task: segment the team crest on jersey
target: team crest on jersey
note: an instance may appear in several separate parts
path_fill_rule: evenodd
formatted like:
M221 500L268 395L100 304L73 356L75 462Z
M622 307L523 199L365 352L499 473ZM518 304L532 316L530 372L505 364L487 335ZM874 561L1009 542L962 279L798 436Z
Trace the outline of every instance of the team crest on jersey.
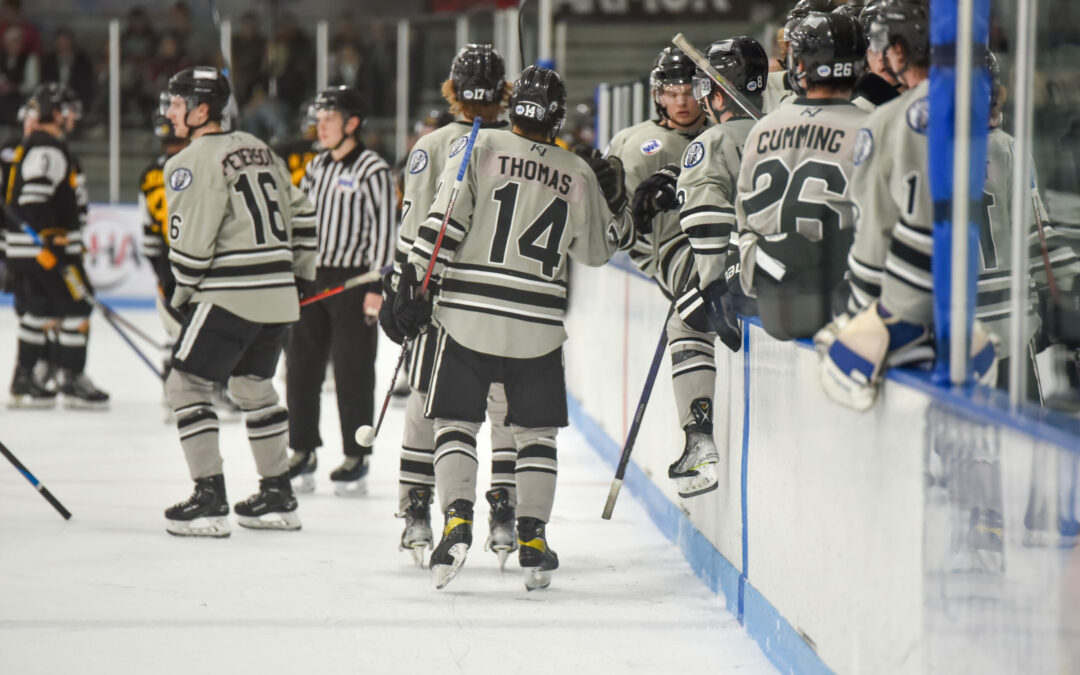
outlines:
M685 168L692 168L701 162L704 156L704 148L703 143L699 141L695 141L688 146L685 152L683 160L683 164Z
M928 128L929 116L929 102L928 97L923 97L909 107L906 115L907 121L912 130L921 134L925 134Z
M421 149L418 149L413 152L410 160L409 169L409 174L416 174L422 172L427 168L429 159L427 152Z
M16 152L16 147L8 147L0 150L0 161L9 164L15 162Z
M177 168L172 171L169 178L169 183L171 188L176 191L182 191L191 185L193 180L193 176L191 171L185 168Z
M644 155L650 156L655 154L661 150L663 146L662 142L657 139L651 139L642 144L641 151Z
M454 142L450 149L449 157L453 157L460 153L465 148L468 143L468 136L462 136Z
M861 128L858 133L855 142L853 157L853 161L856 166L863 164L872 154L874 144L872 132L869 129Z

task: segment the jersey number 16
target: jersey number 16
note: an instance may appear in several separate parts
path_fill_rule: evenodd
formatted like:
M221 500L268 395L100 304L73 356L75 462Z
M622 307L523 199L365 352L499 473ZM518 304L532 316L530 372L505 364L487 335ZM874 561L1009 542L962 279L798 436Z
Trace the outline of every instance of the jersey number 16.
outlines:
M256 174L255 182L258 186L258 192L253 186L247 173L241 173L231 189L242 196L253 225L256 244L261 245L267 244L264 224L264 213L271 232L279 242L287 242L288 236L285 225L285 219L277 200L278 188L272 173L265 171L261 171Z

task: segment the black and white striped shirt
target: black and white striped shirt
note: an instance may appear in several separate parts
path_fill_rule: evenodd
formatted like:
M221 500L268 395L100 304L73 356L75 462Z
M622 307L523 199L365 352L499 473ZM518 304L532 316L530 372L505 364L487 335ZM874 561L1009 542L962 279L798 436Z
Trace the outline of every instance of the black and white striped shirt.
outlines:
M317 267L377 269L391 263L394 252L397 216L396 196L389 165L376 153L358 146L339 161L333 159L329 151L323 151L309 162L300 186L316 208L318 236Z

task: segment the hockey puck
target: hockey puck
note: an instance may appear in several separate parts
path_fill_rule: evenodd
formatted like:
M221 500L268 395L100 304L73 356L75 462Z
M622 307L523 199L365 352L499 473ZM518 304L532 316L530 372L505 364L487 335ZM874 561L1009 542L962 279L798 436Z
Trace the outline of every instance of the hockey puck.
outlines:
M372 447L375 440L375 431L373 427L369 425L363 425L358 427L354 436L355 441L360 445L364 447Z

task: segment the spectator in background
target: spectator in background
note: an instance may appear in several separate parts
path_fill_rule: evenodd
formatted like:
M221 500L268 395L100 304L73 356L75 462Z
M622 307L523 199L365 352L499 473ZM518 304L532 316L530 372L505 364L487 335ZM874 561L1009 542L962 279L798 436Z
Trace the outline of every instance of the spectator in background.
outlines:
M301 30L294 14L284 13L270 50L271 58L271 74L277 79L277 94L288 111L297 110L304 101L314 95L315 50L309 36Z
M158 37L150 23L145 9L139 5L131 9L126 18L126 23L120 37L121 58L120 69L121 104L124 116L133 123L144 127L158 101L156 92L151 95L147 84L151 63L157 49Z
M335 49L331 61L332 65L329 80L329 85L342 85L360 89L361 72L364 60L358 46L351 42L343 42Z
M360 90L365 94L369 107L369 118L388 116L394 114L395 97L393 88L395 80L396 44L386 23L382 21L372 21L369 33L372 41L367 48L363 65Z
M22 30L23 38L23 50L28 53L39 55L43 52L40 34L35 26L22 15L21 0L3 0L0 4L0 35L6 34L8 28L15 26Z
M150 64L147 81L149 96L164 91L171 76L191 65L185 57L180 39L176 34L170 32L163 35L159 41L155 55Z
M233 88L238 104L242 107L250 100L255 86L263 83L265 76L266 39L261 32L258 21L258 16L253 12L245 12L240 18L237 30L233 37L232 51L233 55L232 65L233 71L231 75Z
M336 50L345 45L351 45L360 51L363 43L359 28L354 19L352 12L348 10L344 10L334 24L335 31L331 41L331 48Z
M42 80L56 82L68 87L76 92L85 110L89 110L93 100L95 78L92 63L87 54L79 48L75 41L74 35L68 27L62 27L55 32L53 43L53 50L43 58L41 72Z
M0 121L4 124L16 124L17 112L23 101L30 95L40 82L40 69L37 55L24 49L23 31L18 25L10 25L3 34L3 52L0 61Z

